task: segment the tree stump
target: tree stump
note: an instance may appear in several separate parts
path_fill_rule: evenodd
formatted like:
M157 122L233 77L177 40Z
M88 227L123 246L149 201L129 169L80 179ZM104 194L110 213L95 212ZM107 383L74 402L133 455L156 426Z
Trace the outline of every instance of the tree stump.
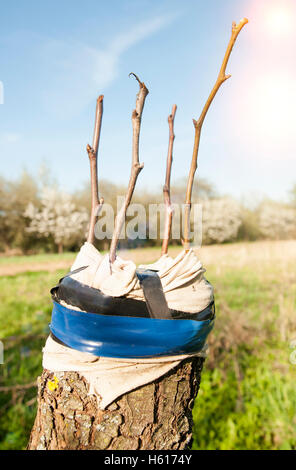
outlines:
M184 361L176 368L154 382L140 387L120 397L104 410L98 409L97 398L93 395L87 395L88 386L84 378L75 372L63 372L55 373L44 370L38 381L38 407L37 414L28 445L28 450L174 450L190 449L192 441L192 409L198 392L204 359L199 357Z

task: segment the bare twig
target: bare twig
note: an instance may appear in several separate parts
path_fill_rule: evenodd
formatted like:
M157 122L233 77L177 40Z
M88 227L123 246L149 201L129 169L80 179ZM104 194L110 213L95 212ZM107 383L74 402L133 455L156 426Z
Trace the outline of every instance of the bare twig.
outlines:
M210 94L199 118L197 121L193 119L193 123L195 128L195 135L193 152L190 170L188 180L186 194L186 199L184 219L184 240L183 242L184 248L187 252L190 247L189 233L190 225L190 220L191 200L194 177L197 167L197 160L202 126L209 108L217 92L222 84L232 76L230 75L225 75L227 65L234 45L238 35L242 29L249 21L244 17L237 25L233 21L232 28L232 32L219 74L215 84Z
M89 158L90 162L91 180L91 213L89 231L87 240L90 244L94 242L94 232L96 220L97 216L98 216L104 201L103 198L99 199L98 185L97 166L97 158L100 136L102 119L103 111L103 100L104 96L100 95L97 100L95 123L93 140L92 147L89 145L87 145L87 151Z
M2 416L7 409L12 405L14 405L17 403L22 403L23 400L26 394L26 390L33 389L31 388L37 387L37 381L30 383L22 385L23 384L17 384L13 386L6 386L0 387L0 392L7 393L11 392L11 399L2 406L0 410L0 416ZM34 399L29 400L25 405L27 406L31 406L37 400L35 396Z
M20 391L29 389L37 386L37 382L35 381L27 384L18 384L11 386L1 386L0 388L0 392L6 393L16 391Z
M173 213L171 202L170 193L170 188L171 170L173 158L173 145L175 137L174 130L174 120L177 108L177 106L173 104L172 113L168 116L169 132L169 142L167 158L166 175L165 184L163 188L164 201L166 207L165 224L164 235L162 245L161 255L167 254L168 250L168 246L171 233L171 229Z
M25 405L25 406L29 407L33 405L37 400L37 397L33 397L33 398L26 402Z
M116 258L116 250L121 231L125 221L126 212L131 200L135 187L138 176L145 164L139 162L139 140L142 114L146 98L149 92L144 83L133 73L130 73L135 77L139 84L139 90L136 101L136 106L132 114L133 137L132 154L132 163L130 179L127 191L123 205L117 215L115 220L115 224L110 249L110 263L114 262Z

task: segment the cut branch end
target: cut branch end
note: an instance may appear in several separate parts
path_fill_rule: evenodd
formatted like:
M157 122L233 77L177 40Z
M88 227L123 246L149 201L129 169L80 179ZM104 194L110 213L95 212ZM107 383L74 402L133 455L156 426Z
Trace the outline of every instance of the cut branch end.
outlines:
M132 159L130 179L123 205L117 215L115 221L115 225L111 243L109 256L110 266L110 270L112 273L112 264L116 258L116 251L118 242L125 220L126 213L132 198L138 176L145 164L139 162L139 140L142 114L146 97L149 92L145 85L135 73L130 73L129 76L134 76L139 84L139 91L137 95L135 108L132 113L133 138L132 149Z
M248 18L243 18L237 25L234 21L232 24L232 32L230 40L227 47L219 73L213 88L203 108L198 120L193 119L193 122L195 129L194 145L186 192L186 202L184 226L184 246L186 251L188 251L190 246L189 242L190 222L190 214L192 191L195 173L197 168L197 162L199 147L202 126L210 106L222 84L232 76L230 75L226 75L226 70L231 53L236 40L241 30L248 22Z
M168 116L169 132L169 142L167 158L166 175L165 183L163 187L163 194L165 205L166 210L165 217L165 224L161 255L166 255L168 251L168 246L171 234L172 218L173 214L173 210L171 202L170 192L170 188L171 170L173 158L173 145L175 137L174 130L174 122L177 106L174 104L172 108L172 113Z
M129 72L129 77L131 76L136 77L134 78L138 81L140 88L140 89L144 89L145 91L146 97L149 93L149 91L146 86L144 82L143 83L135 73L131 72L130 74Z
M104 95L100 95L97 99L96 107L95 122L93 140L92 147L88 144L86 148L88 155L90 163L91 181L91 213L89 231L87 240L90 244L94 242L94 234L96 219L100 211L104 201L103 198L99 199L98 183L97 168L97 158L100 138L102 118L103 112L103 103Z

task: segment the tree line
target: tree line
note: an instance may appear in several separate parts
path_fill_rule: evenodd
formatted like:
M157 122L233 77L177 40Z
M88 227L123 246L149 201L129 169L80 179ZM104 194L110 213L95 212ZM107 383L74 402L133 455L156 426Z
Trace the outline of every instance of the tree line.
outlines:
M65 250L77 251L85 240L89 222L91 201L89 184L74 193L66 193L60 189L57 183L35 178L24 170L19 177L13 181L0 177L0 252L5 253L22 253L53 252ZM228 196L219 194L209 182L199 179L194 185L192 203L202 203L202 222L203 244L222 243L241 240L276 239L292 239L296 237L296 184L290 192L290 201L286 203L265 199L260 200L251 207ZM111 204L115 212L117 208L117 197L125 193L126 187L103 180L100 184L100 191L106 203ZM153 192L145 190L136 190L133 201L146 207L150 204L158 204L163 202L162 188ZM171 186L172 204L183 204L186 187L186 179L181 179ZM119 243L126 247L133 247L138 244L161 245L161 233L156 239L143 241L131 240L123 240ZM94 240L98 249L108 249L109 240ZM173 244L181 244L181 240L172 240Z

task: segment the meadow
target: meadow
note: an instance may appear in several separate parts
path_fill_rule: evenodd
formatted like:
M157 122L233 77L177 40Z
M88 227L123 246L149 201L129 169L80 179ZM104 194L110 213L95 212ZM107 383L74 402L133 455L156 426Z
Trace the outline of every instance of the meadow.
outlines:
M194 438L193 449L296 449L296 397L295 390L296 368L291 342L296 339L296 240L267 242L241 243L209 246L197 251L207 271L206 276L215 287L216 309L217 317L215 327L209 341L209 355L203 370L201 386L194 408ZM0 449L25 449L36 411L36 378L41 372L41 351L47 336L51 312L51 302L49 290L70 267L74 254L66 253L62 255L41 255L26 257L0 258L0 338L4 344L4 364L0 364ZM129 250L128 256L138 263L153 262L159 255L159 248ZM174 257L181 248L172 248L169 253Z

